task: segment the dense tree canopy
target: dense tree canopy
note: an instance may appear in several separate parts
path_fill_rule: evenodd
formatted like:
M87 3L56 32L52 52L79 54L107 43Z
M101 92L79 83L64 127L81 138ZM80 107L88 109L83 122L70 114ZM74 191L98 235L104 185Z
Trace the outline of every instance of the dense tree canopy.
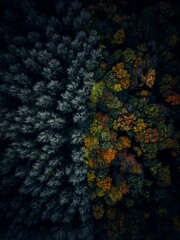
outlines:
M142 240L177 240L180 227L178 183L179 163L179 131L178 127L180 98L179 89L179 61L177 57L179 34L176 23L179 12L178 5L169 1L151 1L151 5L140 1L138 6L131 1L112 1L44 0L15 0L7 1L3 0L0 11L0 66L0 101L1 105L0 118L0 141L1 145L0 168L0 239L5 240L42 240L90 240L94 239L127 240L133 239Z

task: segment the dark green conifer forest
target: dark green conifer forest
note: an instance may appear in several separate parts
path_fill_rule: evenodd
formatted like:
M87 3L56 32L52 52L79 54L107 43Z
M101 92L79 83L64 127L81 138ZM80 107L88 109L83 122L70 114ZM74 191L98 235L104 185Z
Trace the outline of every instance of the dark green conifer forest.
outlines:
M167 0L138 1L128 0L67 0L0 0L0 206L0 240L178 240L180 236L179 154L180 150L179 145L180 88L179 81L180 72L179 49L180 35L178 23L180 10L178 2Z

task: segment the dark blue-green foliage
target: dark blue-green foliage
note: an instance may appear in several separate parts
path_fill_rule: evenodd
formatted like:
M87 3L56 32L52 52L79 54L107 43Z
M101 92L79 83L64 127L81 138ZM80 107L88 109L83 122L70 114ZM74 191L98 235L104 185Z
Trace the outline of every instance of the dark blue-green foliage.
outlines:
M13 1L9 2L8 10L3 12L1 19L3 23L0 28L1 40L5 50L1 50L1 69L0 76L1 80L0 91L1 112L0 117L0 135L2 148L0 160L0 219L3 223L2 228L3 233L1 239L25 240L48 239L66 240L81 239L92 239L93 234L88 191L86 184L86 167L82 160L81 146L82 142L82 131L86 129L87 121L87 108L86 104L89 92L93 82L93 71L100 57L97 47L98 36L96 32L85 30L85 23L90 19L90 15L82 7L79 1L54 0L50 10L40 9L36 1Z

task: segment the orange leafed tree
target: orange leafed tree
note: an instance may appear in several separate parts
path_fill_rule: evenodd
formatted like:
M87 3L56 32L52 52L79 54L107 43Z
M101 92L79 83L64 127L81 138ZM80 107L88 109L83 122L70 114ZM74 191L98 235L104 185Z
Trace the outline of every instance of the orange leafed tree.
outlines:
M180 105L180 94L176 93L172 93L174 94L167 96L166 101L173 105Z
M141 75L141 79L143 83L145 83L148 87L152 88L154 84L155 80L155 76L156 74L155 69L151 69L153 68L149 69L148 73L144 76L145 75Z
M106 164L109 164L114 160L117 153L117 150L116 150L112 148L110 148L106 149L103 153L102 151L102 156Z
M126 136L121 136L120 138L121 144L122 142L123 147L128 148L132 147L131 146L131 140Z
M104 177L102 178L98 178L97 181L97 186L105 191L109 190L112 186L112 179L109 177Z

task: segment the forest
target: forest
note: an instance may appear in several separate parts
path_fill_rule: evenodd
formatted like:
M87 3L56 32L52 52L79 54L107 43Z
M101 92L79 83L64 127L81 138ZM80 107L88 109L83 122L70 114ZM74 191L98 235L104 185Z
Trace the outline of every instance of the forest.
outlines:
M179 54L180 30L178 24L180 20L180 3L168 0L122 0L116 1L108 0L0 0L0 207L0 240L178 240L180 236L180 182L179 178L180 168L179 144L180 130L179 126L180 110L180 65Z

